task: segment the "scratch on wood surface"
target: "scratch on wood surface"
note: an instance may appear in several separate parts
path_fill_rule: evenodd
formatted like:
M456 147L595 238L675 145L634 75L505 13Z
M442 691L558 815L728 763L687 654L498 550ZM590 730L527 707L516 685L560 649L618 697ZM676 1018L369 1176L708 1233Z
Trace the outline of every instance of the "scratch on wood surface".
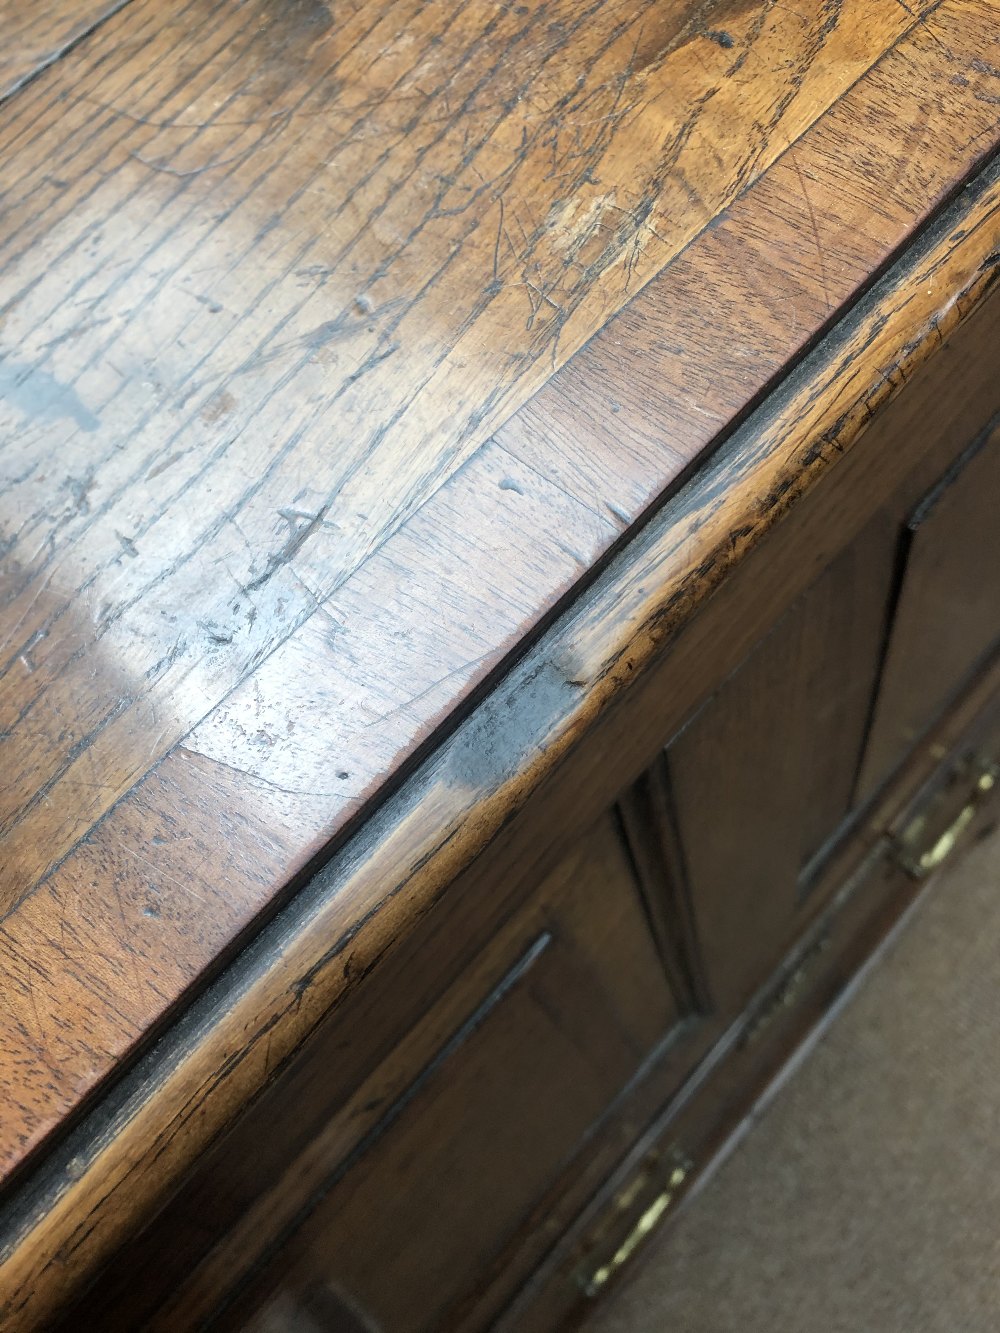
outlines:
M286 508L276 511L291 529L290 535L279 549L268 556L265 568L263 572L243 586L244 592L256 591L265 585L280 568L288 564L324 522L333 504L332 498L313 515L300 514ZM300 525L296 520L299 516L307 520Z
M167 882L200 902L205 903L205 899L192 888L190 883L181 881L165 873L161 866L155 864L134 848L122 843L119 848L150 869L156 878Z
M826 307L829 313L834 307L834 303L831 297L826 266L826 258L817 219L798 158L796 148L790 145L791 149L790 156L800 184L802 194L809 214L812 233L820 267L820 280Z
M547 225L553 237L553 244L557 251L564 252L579 248L593 237L601 227L604 215L608 210L624 211L618 203L617 191L613 189L603 194L594 196L585 204L578 198L560 201L550 212Z
M382 723L416 704L455 677L472 671L490 658L498 655L493 649L457 666L434 681L424 689L404 702L375 717L364 725L368 727Z
M165 161L156 161L146 157L139 150L130 150L129 157L152 171L184 179L198 176L217 169L245 161L277 135L288 122L291 114L286 112L275 118L274 122L266 126L264 132L251 144L231 155L187 168L177 167Z
M896 0L899 5L923 31L925 31L950 60L952 53L936 32L929 25L927 15L916 12L905 0Z
M242 767L238 764L229 762L212 753L200 750L190 745L180 745L177 753L184 753L218 766L253 784L259 785L269 791L298 798L316 798L326 801L335 800L340 803L340 808L360 803L361 796L345 794L344 789L327 789L311 786L289 787L278 782L251 768ZM337 773L338 780L346 780L342 773Z
M26 620L55 577L56 569L51 569L34 594L26 607L0 646L0 650L7 649L11 644ZM31 637L31 643L37 642L38 630Z

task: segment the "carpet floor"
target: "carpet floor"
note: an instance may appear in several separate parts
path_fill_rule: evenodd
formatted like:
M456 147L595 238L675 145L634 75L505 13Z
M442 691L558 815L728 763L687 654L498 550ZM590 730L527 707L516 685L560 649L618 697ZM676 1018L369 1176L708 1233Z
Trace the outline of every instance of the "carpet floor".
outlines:
M1000 833L991 834L934 884L879 964L862 983L822 1039L761 1113L757 1123L670 1228L650 1241L643 1256L584 1324L585 1333L1000 1333Z

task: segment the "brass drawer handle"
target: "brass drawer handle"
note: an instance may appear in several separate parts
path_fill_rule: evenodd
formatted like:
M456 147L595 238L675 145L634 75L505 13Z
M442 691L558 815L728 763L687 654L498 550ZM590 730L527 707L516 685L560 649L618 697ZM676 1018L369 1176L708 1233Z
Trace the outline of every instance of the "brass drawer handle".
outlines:
M996 786L1000 768L996 763L981 763L974 768L975 780L969 797L950 823L935 834L928 828L933 812L923 812L915 818L900 836L897 846L898 859L904 870L916 880L926 878L949 858L960 842L983 802Z
M590 1254L577 1274L577 1282L585 1297L594 1298L618 1271L629 1262L644 1241L661 1221L675 1200L677 1192L687 1179L692 1169L692 1163L682 1154L675 1151L666 1162L650 1162L613 1201L611 1213L601 1230L610 1234L602 1234L593 1246ZM619 1228L620 1224L637 1206L641 1211L623 1237ZM648 1200L651 1187L657 1190L654 1197L642 1207L643 1194ZM595 1253L604 1254L598 1263L594 1263ZM617 1238L611 1239L617 1230Z

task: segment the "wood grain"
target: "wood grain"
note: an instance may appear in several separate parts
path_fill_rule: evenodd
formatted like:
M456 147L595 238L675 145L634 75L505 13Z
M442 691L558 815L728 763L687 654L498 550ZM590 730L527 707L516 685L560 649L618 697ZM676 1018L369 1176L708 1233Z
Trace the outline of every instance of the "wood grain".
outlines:
M477 902L475 875L495 875L517 839L526 882L537 883L535 862L553 838L552 815L538 789L573 752L572 808L587 818L581 783L595 785L587 800L607 801L607 784L629 782L650 762L657 735L639 736L634 709L657 714L655 734L681 723L704 689L704 634L741 656L759 629L762 595L770 617L830 556L829 542L850 535L837 476L850 474L858 515L914 468L912 412L922 421L996 411L996 380L982 376L982 349L995 347L998 310L984 299L998 277L996 235L1000 190L995 169L963 193L942 221L814 354L793 381L728 443L698 478L671 500L593 593L541 641L420 772L374 819L367 837L347 847L182 1025L67 1146L9 1216L3 1242L7 1317L27 1322L54 1308L170 1189L182 1171L308 1034L395 947L402 947L462 868L468 869L451 900ZM911 449L864 445L872 419L892 419ZM637 753L607 739L626 689L635 706L626 730ZM775 525L784 514L817 513L812 500L823 492L838 522ZM670 686L647 671L670 643ZM723 579L743 592L707 600ZM723 607L723 622L703 614L692 622L693 609ZM919 379L930 358L943 359L943 372ZM748 561L771 533L766 563ZM582 760L581 739L593 736L588 759ZM916 382L897 404L899 387L916 376Z
M330 11L319 1L230 7L135 0L90 43L26 89L2 118L0 152L10 163L0 244L3 377L5 593L2 707L9 778L2 825L7 850L0 905L14 905L160 760L202 723L199 746L254 781L256 760L285 736L264 713L286 703L256 672L285 648L273 670L298 672L345 622L366 636L337 655L353 679L331 703L333 733L315 740L347 773L318 792L329 832L345 821L496 645L493 618L448 617L449 661L420 639L421 597L448 578L487 518L499 541L507 514L491 481L461 516L454 543L420 534L423 556L393 552L403 606L372 598L366 572L389 538L536 388L915 21L895 0L852 10L814 0L804 13L741 1L711 11L729 44L707 34L700 9L634 0L557 1L543 11L444 1ZM261 721L212 719L212 709L253 676ZM376 667L388 656L397 671L386 681ZM359 753L374 734L377 756Z
M657 28L652 58L638 61L644 9L577 11L545 27L511 11L421 9L420 42L389 42L380 16L296 5L250 20L197 2L180 13L137 1L6 105L0 132L12 170L3 225L8 485L3 493L6 671L0 682L6 788L3 794L6 1006L0 1021L0 1058L10 1086L0 1157L9 1172L153 1032L175 1005L363 814L580 579L910 233L996 140L993 5L949 0L923 18L890 3L860 10L746 8L706 35L697 11ZM615 356L600 404L568 379L490 442L488 432L740 190L739 201L679 254L623 318L580 355ZM549 194L553 152L569 157L576 217L604 189L631 210L622 224L571 225ZM508 267L501 199L523 188L542 206ZM561 285L534 311L520 274L557 253ZM705 316L706 292L756 331L752 344ZM331 213L329 144L343 181L364 179ZM427 294L412 279L443 247L451 257ZM578 424L547 411L573 388ZM457 144L445 100L476 133ZM582 134L584 181L562 131ZM511 68L523 72L523 99L508 106ZM905 32L904 40L845 94L849 83ZM639 172L662 159L670 165L657 184ZM387 152L367 178L374 133ZM608 113L620 83L628 114ZM845 161L844 141L872 145Z
M79 42L95 30L106 19L124 7L130 0L34 0L28 5L15 0L0 0L0 32L3 38L3 48L0 52L0 101L14 93L32 78L64 56Z

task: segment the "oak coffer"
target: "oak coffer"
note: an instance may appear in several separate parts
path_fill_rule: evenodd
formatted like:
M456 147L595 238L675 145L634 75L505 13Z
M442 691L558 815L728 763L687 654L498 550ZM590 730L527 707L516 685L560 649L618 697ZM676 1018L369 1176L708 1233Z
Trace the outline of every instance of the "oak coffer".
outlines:
M556 1330L597 1300L716 1154L932 874L1000 809L1000 7L995 0L586 0L374 0L0 0L0 1328L409 1332Z

